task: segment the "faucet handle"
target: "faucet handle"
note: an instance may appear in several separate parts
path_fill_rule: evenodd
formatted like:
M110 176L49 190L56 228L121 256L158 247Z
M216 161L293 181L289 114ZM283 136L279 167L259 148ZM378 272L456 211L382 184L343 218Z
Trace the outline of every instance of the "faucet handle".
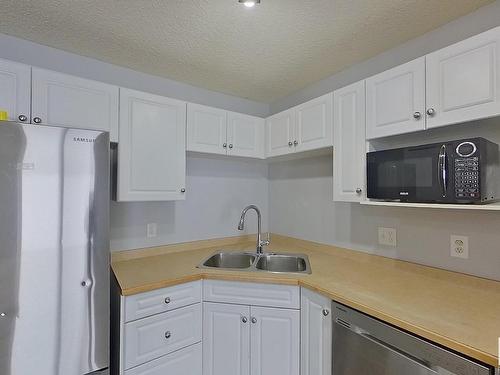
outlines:
M264 246L268 246L270 243L270 234L271 233L267 232L266 240L261 241L261 245Z

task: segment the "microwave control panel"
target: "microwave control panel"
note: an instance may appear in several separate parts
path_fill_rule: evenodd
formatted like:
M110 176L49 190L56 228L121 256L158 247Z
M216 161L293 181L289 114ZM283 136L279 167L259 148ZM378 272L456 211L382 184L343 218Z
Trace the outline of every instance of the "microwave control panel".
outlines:
M477 157L459 158L455 158L455 194L456 198L461 199L480 198L479 185L479 158Z

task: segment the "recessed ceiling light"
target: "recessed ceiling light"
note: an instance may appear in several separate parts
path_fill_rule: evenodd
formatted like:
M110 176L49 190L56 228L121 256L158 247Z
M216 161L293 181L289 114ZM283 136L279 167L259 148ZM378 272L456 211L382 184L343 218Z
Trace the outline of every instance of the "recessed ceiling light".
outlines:
M255 5L260 3L260 0L238 0L238 2L244 4L246 7L251 8L255 6Z

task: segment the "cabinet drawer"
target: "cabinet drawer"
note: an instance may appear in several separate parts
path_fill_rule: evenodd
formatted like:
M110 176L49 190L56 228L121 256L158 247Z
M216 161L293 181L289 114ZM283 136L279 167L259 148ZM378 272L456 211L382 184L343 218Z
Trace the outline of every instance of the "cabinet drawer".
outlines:
M128 322L156 314L176 309L182 307L201 302L201 281L197 281L170 287L130 296L125 298L125 322Z
M249 305L287 308L296 309L300 309L300 295L298 286L266 284L251 283L233 282L213 280L205 280L203 286L203 301L229 303Z
M163 375L167 374L180 375L201 375L202 371L202 344L198 343L165 356L129 370L125 371L125 375Z
M202 333L202 308L200 303L185 307L179 309L132 322L126 324L124 337L125 369L129 369L177 350L201 341Z

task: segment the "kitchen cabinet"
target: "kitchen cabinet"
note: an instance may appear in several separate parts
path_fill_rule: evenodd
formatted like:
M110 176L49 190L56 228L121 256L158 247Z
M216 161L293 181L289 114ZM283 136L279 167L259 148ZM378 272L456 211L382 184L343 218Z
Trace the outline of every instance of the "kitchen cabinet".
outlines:
M300 152L332 146L332 135L333 131L332 118L332 94L330 93L285 111L281 112L270 117L266 120L267 143L266 152L267 157L283 155L295 152Z
M227 155L236 156L258 158L264 158L264 127L265 121L264 119L253 116L246 115L234 112L228 112L227 119Z
M32 67L32 123L55 126L96 130L109 131L111 141L118 141L118 101L119 91L118 87L102 83L46 70Z
M332 301L328 298L305 288L301 288L301 354L302 358L301 365L301 375L332 375L332 322L331 311Z
M226 131L227 121L227 113L223 110L206 106L188 103L187 108L187 150L192 151L226 155L227 143Z
M186 103L182 101L127 89L120 89L120 141L118 147L118 176L117 201L157 201L180 200L185 199L186 149Z
M296 310L261 307L252 306L250 310L251 318L251 375L299 375L300 351L300 311Z
M334 99L334 154L333 158L334 170L333 175L334 201L357 202L364 200L365 195L366 165L365 167L366 152L365 129L365 81L361 81L337 90L333 93Z
M250 307L245 305L239 305L203 302L203 351L204 375L249 375L250 367Z
M258 158L264 158L264 120L260 118L210 107L189 103L187 111L187 132L188 136L187 147L188 151L225 155Z
M31 118L31 67L26 65L0 59L0 110L8 111L8 120L29 123Z
M203 287L204 310L203 365L205 375L238 375L242 374L261 375L298 375L300 358L300 292L298 286L234 282L214 280L205 280Z
M294 110L290 109L274 115L266 119L266 144L267 142L266 151L266 157L269 157L287 154L294 151L295 123Z
M371 139L412 132L425 129L425 56L366 79L366 138Z
M332 146L332 135L333 131L332 120L332 93L330 93L314 99L300 105L295 108L295 118L296 116L294 144L295 151L300 152Z
M431 128L500 115L500 26L432 53L426 56L426 84L427 116L427 127Z
M202 325L201 280L128 296L120 296L116 282L112 284L113 290L111 302L111 360L110 375L158 375L167 373L193 375L200 375L202 371Z

